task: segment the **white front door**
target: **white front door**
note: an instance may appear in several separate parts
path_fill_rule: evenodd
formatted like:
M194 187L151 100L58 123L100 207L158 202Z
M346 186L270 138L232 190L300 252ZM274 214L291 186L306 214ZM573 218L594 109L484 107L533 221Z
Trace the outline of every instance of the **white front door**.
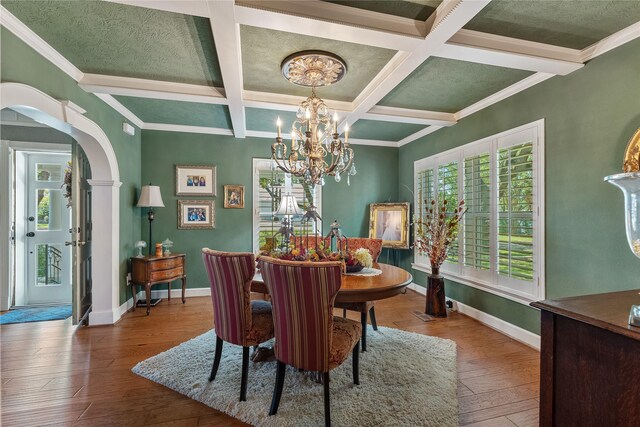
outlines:
M63 186L65 171L71 158L70 154L61 154L47 153L45 154L28 154L27 161L26 198L26 257L27 279L25 297L25 304L70 303L72 298L71 249L65 242L70 239L71 215L71 208L67 208L67 200L64 196Z

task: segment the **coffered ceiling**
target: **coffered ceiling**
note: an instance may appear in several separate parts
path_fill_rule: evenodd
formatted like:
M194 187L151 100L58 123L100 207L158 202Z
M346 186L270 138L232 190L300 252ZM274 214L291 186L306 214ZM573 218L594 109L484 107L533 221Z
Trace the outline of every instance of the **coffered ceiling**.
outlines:
M573 0L556 1L506 0L321 1L317 0L195 0L27 1L1 0L0 23L72 76L84 90L94 93L137 125L146 129L274 138L276 117L280 117L286 130L294 119L298 104L311 90L292 85L282 77L280 66L283 59L296 51L312 49L334 52L345 60L348 71L342 82L316 91L341 118L340 130L349 122L351 143L400 146L446 126L453 126L460 119L556 75L566 75L588 65L590 59L640 36L640 8L635 0Z

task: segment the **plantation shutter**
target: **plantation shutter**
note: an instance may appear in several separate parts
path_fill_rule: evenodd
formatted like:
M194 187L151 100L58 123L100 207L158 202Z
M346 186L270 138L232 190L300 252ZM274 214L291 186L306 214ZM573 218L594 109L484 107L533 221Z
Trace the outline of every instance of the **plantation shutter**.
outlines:
M259 181L258 192L258 228L256 231L258 235L258 247L262 247L265 243L267 238L272 237L282 224L278 221L274 221L274 214L278 207L271 193L284 192L284 183L285 173L279 170L262 169L257 172ZM270 189L265 188L265 183L270 183L273 181L282 182L282 188Z
M534 202L537 196L534 181L534 163L533 142L528 142L498 150L497 168L498 186L498 199L497 203L498 215L498 238L497 275L532 282L534 277Z
M438 167L438 195L439 203L440 207L446 199L449 213L447 216L449 217L454 208L457 208L458 202L458 161L454 161L449 163L443 164ZM450 246L446 262L457 263L459 259L458 248L458 239Z
M463 253L463 262L465 266L481 270L490 270L491 266L491 185L490 180L491 170L489 152L465 158L464 163L464 194L465 206L467 210L463 220L464 228Z

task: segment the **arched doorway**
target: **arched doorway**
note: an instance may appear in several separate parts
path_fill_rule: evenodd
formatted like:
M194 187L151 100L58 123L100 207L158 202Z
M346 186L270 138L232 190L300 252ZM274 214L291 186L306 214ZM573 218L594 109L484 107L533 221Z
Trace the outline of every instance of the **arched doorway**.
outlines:
M92 311L89 316L89 325L112 324L119 319L119 190L121 184L116 156L109 140L101 128L88 118L84 117L81 109L70 102L57 100L39 90L27 85L16 83L0 83L0 109L10 108L41 123L68 134L75 139L85 152L92 170L92 178L89 182L92 188L92 221L95 225L93 231L93 256L96 261L92 267L93 297ZM8 303L8 278L4 273L0 279L0 295L2 299L2 310ZM6 250L1 250L0 271L8 272L8 259ZM7 242L9 231L8 224L2 224L0 232L0 241Z

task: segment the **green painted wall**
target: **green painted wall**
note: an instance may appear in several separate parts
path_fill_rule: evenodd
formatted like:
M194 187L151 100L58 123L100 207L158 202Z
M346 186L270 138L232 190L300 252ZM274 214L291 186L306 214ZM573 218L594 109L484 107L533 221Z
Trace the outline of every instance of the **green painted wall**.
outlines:
M42 142L62 144L72 144L75 140L70 136L53 128L45 127L19 126L8 125L0 125L0 134L3 140L34 142Z
M584 68L564 77L555 77L462 120L453 127L441 130L400 148L399 159L399 199L412 201L412 195L404 186L413 187L413 161L540 119L545 118L546 182L546 298L552 298L638 288L640 284L640 262L632 254L627 245L624 227L623 197L619 190L603 181L604 176L621 172L623 154L630 137L640 125L640 86L638 78L640 67L640 40L636 40L588 62ZM451 297L530 331L539 332L539 313L533 309L457 283L447 282L447 294ZM416 272L415 281L423 286L426 282L425 275ZM405 255L401 264L410 269L412 257Z
M165 207L157 209L153 227L154 241L161 241L168 237L174 242L174 252L183 252L187 254L188 287L208 287L208 281L201 259L201 248L206 247L231 251L252 251L252 158L269 158L271 140L258 138L236 139L224 136L151 131L142 131L142 182L160 186ZM350 236L366 236L368 232L368 203L396 200L398 185L398 150L393 148L354 146L358 174L351 179L351 185L347 186L345 177L340 184L330 179L323 188L322 212L326 234L329 225L335 218L340 221L346 234ZM175 197L175 164L208 164L217 166L217 195L215 199L216 225L215 230L177 230L177 199L207 199L198 197ZM245 185L245 209L223 209L223 188L225 184ZM145 214L141 219L143 240L148 238L148 222Z
M126 259L134 253L133 243L140 238L140 209L133 207L137 200L137 192L140 187L140 130L136 128L136 136L128 136L121 131L124 118L94 95L87 93L77 86L77 83L3 27L0 34L1 65L0 72L2 82L16 82L26 84L36 88L57 99L70 100L87 111L86 116L100 126L110 140L118 160L121 184L120 190L120 301L124 303L126 292ZM98 223L93 227L100 227Z

